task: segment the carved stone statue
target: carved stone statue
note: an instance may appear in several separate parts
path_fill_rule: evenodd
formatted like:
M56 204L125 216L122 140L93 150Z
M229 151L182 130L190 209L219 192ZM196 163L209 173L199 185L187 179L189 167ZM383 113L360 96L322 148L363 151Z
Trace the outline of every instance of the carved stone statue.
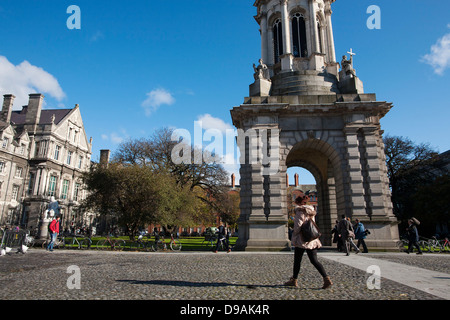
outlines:
M259 59L259 66L256 66L254 63L253 66L255 72L254 75L254 79L257 80L262 79L270 81L269 69L268 68L266 64L265 65L262 59Z
M342 60L341 63L342 70L346 76L356 76L356 73L353 67L353 57L351 54L350 59L351 60L347 60L347 56L344 55Z

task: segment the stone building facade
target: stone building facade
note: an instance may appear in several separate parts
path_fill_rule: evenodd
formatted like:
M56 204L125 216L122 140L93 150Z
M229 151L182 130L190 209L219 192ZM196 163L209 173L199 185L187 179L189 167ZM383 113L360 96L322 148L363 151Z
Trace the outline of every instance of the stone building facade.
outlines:
M42 109L44 96L40 94L29 94L29 104L18 111L13 110L14 96L9 94L4 96L3 105L0 116L0 225L16 225L32 229L37 229L52 197L58 201L62 218L62 228L67 229L76 226L89 224L94 217L86 213L82 213L78 211L79 203L85 197L81 177L83 172L89 168L91 156L92 141L87 138L78 104L73 109Z
M397 218L393 215L380 121L392 107L390 102L376 100L376 95L364 93L363 83L356 75L353 59L354 54L351 49L339 64L336 60L331 14L331 7L335 0L256 0L254 5L257 9L256 20L260 28L262 55L259 66L254 65L254 83L250 85L249 94L241 105L233 108L231 112L233 123L238 130L238 143L241 153L241 215L239 221L239 238L236 247L245 250L290 250L287 228L287 203L286 172L289 167L302 167L310 171L316 180L318 197L318 218L324 245L331 245L331 231L335 221L343 215L362 221L373 233L366 241L369 246L384 249L394 248L398 235Z

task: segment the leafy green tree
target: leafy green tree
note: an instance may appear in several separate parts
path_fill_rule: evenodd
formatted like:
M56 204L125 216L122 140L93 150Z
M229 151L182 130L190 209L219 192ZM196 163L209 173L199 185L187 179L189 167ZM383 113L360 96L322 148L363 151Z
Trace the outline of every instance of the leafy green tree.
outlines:
M437 224L435 218L429 213L420 212L417 208L430 205L431 199L428 191L433 189L436 178L441 176L445 171L441 161L437 152L427 144L415 144L409 139L404 137L390 136L385 136L384 141L385 146L386 162L390 184L394 214L404 223L408 219L414 216L421 219L424 224L429 226ZM432 229L427 228L427 233ZM441 209L434 208L439 212ZM401 226L402 231L405 227ZM428 192L424 193L426 189Z

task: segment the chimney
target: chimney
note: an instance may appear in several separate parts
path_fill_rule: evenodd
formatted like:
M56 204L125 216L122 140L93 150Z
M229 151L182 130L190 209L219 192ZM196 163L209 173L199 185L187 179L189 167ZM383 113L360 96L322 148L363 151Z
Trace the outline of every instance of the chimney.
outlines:
M110 156L110 150L106 150L108 149L104 150L100 150L100 165L103 166L107 167L109 162Z
M231 176L231 182L232 184L231 185L234 190L235 186L235 176L234 172Z
M11 94L7 94L5 95L4 96L3 105L0 116L0 120L1 120L9 124L10 123L12 110L14 99L17 98L13 95Z
M299 185L299 176L297 173L294 175L295 183L295 187L298 187Z
M25 121L26 129L30 132L35 132L39 123L41 114L43 99L44 99L44 95L40 94L30 94L29 97L29 101L26 114L25 117Z

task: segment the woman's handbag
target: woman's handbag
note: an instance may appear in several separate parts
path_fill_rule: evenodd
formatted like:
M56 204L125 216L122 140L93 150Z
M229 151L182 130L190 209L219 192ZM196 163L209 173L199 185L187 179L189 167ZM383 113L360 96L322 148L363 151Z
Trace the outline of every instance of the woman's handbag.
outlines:
M321 235L320 231L318 227L315 222L311 219L307 219L302 225L300 229L301 235L304 242L309 242L319 238Z

